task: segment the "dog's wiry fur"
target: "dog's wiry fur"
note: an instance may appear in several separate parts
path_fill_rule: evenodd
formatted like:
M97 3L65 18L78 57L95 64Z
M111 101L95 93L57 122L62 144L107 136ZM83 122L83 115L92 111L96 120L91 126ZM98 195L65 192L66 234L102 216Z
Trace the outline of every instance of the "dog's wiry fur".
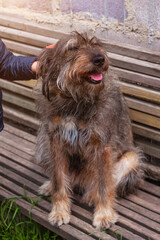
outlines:
M50 181L46 182L40 189L40 193L45 194L51 192L53 205L49 218L50 223L59 226L64 223L68 223L70 219L71 201L72 191L77 184L83 189L83 200L89 204L95 206L93 220L93 224L96 228L101 229L107 228L113 223L117 222L117 215L114 210L116 191L120 195L124 195L134 189L137 185L141 177L140 158L139 150L134 147L128 110L120 90L113 78L108 69L109 65L105 50L103 45L96 37L90 38L85 34L74 33L69 36L59 41L53 49L48 49L44 50L39 59L39 72L42 82L42 92L38 100L38 107L41 118L41 126L39 130L38 136L36 158L38 163L44 166L50 177ZM93 74L102 74L103 78L99 81L92 79Z

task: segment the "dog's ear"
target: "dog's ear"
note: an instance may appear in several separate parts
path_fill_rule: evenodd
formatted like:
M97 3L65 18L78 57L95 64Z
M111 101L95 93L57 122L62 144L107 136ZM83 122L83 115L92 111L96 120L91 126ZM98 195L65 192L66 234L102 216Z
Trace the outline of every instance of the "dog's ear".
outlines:
M56 80L58 71L57 66L57 48L56 46L52 48L48 48L48 47L42 51L43 52L39 55L38 62L39 62L38 67L38 78L39 76L42 80L42 91L43 95L49 99L49 83L52 81Z

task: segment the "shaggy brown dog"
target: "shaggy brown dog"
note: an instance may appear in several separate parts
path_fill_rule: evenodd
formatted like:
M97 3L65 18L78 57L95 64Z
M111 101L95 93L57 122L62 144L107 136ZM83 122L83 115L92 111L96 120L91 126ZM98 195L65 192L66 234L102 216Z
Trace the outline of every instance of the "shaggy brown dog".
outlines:
M42 123L38 134L37 151L37 162L45 167L50 177L50 181L44 183L40 189L41 194L49 194L51 191L53 206L48 218L51 224L59 226L70 221L71 199L71 194L74 186L79 185L83 190L83 200L89 204L95 206L93 220L93 224L96 228L101 229L107 228L113 223L117 222L117 215L114 210L115 197L117 192L122 195L129 191L132 191L139 181L141 176L140 163L140 155L138 149L134 147L128 110L121 93L113 78L108 72L109 62L103 45L96 37L90 38L85 34L74 33L68 37L59 41L53 49L46 49L41 55L39 59L39 71L42 81L42 93L38 101L38 105Z

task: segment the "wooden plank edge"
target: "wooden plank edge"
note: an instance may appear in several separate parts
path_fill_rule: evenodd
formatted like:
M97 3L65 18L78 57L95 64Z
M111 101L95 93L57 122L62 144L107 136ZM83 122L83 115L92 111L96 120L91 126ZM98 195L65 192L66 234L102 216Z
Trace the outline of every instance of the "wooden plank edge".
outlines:
M122 92L125 94L137 97L141 99L150 100L157 103L160 103L160 93L159 91L150 89L143 87L128 83L120 81L118 83Z
M154 141L160 142L160 131L157 131L148 126L149 127L142 125L138 125L140 124L134 123L132 121L132 126L133 132L134 134L139 135L145 137L149 139L156 140Z
M23 125L33 129L36 130L39 128L40 123L38 119L23 112L19 111L16 109L14 109L4 104L3 103L4 117L8 119L16 122Z
M10 91L17 94L24 95L24 96L34 100L36 99L36 91L30 88L28 88L14 82L8 81L9 80L0 79L0 86L1 88L6 90L9 91Z
M120 80L123 81L123 79L127 80L136 84L138 83L140 84L144 84L146 86L150 86L151 88L155 87L160 88L160 78L156 77L155 77L141 73L136 72L129 70L119 68L111 66L110 65L110 69L115 73L116 73Z

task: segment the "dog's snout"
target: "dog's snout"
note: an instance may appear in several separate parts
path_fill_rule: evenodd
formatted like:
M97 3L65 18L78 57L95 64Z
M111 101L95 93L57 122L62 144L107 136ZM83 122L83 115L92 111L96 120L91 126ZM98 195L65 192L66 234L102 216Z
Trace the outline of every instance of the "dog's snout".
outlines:
M98 66L102 66L103 65L105 60L103 56L95 56L93 59L93 61L94 65Z

